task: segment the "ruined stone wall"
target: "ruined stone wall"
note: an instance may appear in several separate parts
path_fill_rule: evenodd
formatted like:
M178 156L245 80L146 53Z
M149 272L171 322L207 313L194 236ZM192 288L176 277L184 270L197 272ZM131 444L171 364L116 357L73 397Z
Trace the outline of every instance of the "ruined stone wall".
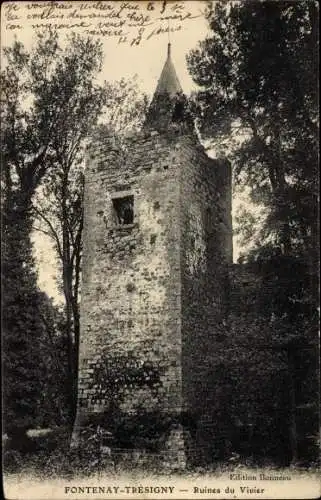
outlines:
M145 132L127 139L123 144L116 144L111 137L92 144L89 150L86 173L84 241L78 404L76 428L91 415L116 411L133 415L146 411L174 415L185 411L199 419L199 427L206 428L205 421L210 422L210 411L214 392L211 377L211 369L215 355L215 345L223 320L227 313L228 291L227 265L232 256L230 168L228 164L209 159L194 135L183 135L173 128L169 133ZM119 225L116 220L113 200L122 196L134 196L134 218L131 224ZM208 438L205 434L198 442Z
M114 356L121 363L127 364L139 380L125 380L123 386L119 388L119 405L122 412L134 412L142 409L179 412L181 407L181 337L180 274L179 253L180 243L179 220L179 172L180 158L174 141L157 134L148 134L128 140L121 148L108 140L99 145L93 143L90 149L86 174L84 247L78 404L78 419L92 413L108 410L111 401L116 396L101 386L99 374L103 372L106 361ZM129 226L116 226L113 212L112 197L124 193L134 195L134 222ZM140 373L146 366L152 373Z
M182 312L182 372L184 408L198 426L198 441L208 444L213 437L206 430L215 431L212 424L213 400L216 390L213 378L213 369L215 358L215 347L224 329L224 321L228 313L228 266L232 258L231 205L230 165L226 162L209 159L205 154L202 147L187 139L181 150L182 165L181 174L181 228Z

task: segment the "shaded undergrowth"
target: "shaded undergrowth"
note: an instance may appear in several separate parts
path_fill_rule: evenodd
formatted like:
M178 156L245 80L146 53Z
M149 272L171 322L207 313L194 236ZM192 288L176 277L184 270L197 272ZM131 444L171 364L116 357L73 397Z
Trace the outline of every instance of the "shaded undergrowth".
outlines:
M13 447L12 443L9 439L5 440L3 453L4 473L8 475L15 474L26 476L43 477L47 479L63 478L70 479L77 477L104 474L120 476L129 472L143 476L161 473L170 473L172 471L160 470L159 456L149 453L136 454L134 450L128 450L127 455L123 449L121 453L111 449L109 453L94 452L95 443L88 442L86 447L75 450L70 449L71 430L65 427L50 430L46 433L30 437L20 446ZM270 459L257 459L253 457L242 457L233 452L225 461L219 460L205 466L196 466L188 467L184 470L174 472L189 476L207 474L219 475L234 470L261 468L266 470L279 469ZM317 471L319 465L316 461L309 464L297 464L290 469L297 471Z

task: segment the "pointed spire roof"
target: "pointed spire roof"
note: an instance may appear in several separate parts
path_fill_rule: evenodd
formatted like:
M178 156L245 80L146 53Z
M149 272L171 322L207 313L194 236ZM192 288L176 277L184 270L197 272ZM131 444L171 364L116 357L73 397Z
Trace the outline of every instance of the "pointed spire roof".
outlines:
M173 96L183 91L178 78L171 58L171 45L172 44L168 43L168 47L167 58L165 63L156 88L155 95L167 93L168 95Z
M153 97L148 110L144 124L144 128L155 130L159 132L165 132L174 127L177 130L185 131L194 129L193 122L190 118L188 108L187 99L183 92L174 67L171 57L171 45L169 42L168 47L167 57L162 71Z

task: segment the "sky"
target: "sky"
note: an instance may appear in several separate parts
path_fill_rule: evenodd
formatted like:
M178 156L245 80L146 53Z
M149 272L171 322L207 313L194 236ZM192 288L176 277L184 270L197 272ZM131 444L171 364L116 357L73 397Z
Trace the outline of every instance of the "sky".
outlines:
M188 93L196 88L187 70L186 56L208 33L208 27L204 16L205 2L200 0L190 1L116 1L96 1L92 0L85 2L59 0L55 2L9 2L2 4L1 31L2 46L10 45L16 37L29 49L33 47L36 32L56 28L63 43L70 32L85 34L99 38L103 42L104 58L102 71L98 79L102 81L106 80L111 82L122 78L131 79L137 74L137 83L142 91L151 96L154 91L167 55L167 43L171 41L173 62L184 92ZM50 241L43 235L36 233L32 235L39 269L39 286L56 299L59 295L54 277L57 273ZM236 241L234 241L234 258L237 258L239 250ZM237 199L233 205L233 213L237 209L241 201Z
M30 9L30 4L40 4L40 2L9 2L19 7L17 11L11 12L11 16L17 16L20 20L11 23L6 19L10 16L3 6L2 25L2 46L11 44L15 36L29 48L33 45L35 32L45 29L36 26L68 25L72 27L75 20L67 17L76 9L76 15L92 16L105 15L105 10L97 7L103 4L109 6L115 10L111 15L118 16L110 19L91 17L86 24L86 28L76 27L69 30L65 28L59 28L59 35L63 40L71 31L84 34L92 34L103 42L104 62L102 72L100 76L101 80L113 81L122 78L132 78L136 73L142 90L150 95L154 90L166 57L168 40L172 45L172 58L183 89L187 94L194 86L186 66L186 54L197 45L198 41L204 39L208 32L207 24L203 14L206 2L201 0L172 2L168 0L162 15L163 0L151 2L143 1L131 1L127 2L117 1L105 1L97 2L93 0L85 2L73 1L69 2L61 0L52 4L63 4L71 7L70 12L67 8L62 15L58 7L51 12L45 6L51 2L42 2L42 9ZM117 28L111 33L109 28L103 29L99 27L104 23L117 23L125 22L122 29L126 36L127 40L123 41L124 37L117 36ZM138 25L139 21L133 27L132 11L125 6L138 6L135 12L136 19L146 18L143 26ZM132 43L138 38L140 30L144 30L139 44ZM64 19L57 20L54 16L64 15ZM81 10L81 5L88 5L88 9ZM148 10L148 4L152 4L154 10ZM21 28L11 29L12 25L21 26ZM119 13L121 6L126 7ZM31 16L37 16L34 20Z

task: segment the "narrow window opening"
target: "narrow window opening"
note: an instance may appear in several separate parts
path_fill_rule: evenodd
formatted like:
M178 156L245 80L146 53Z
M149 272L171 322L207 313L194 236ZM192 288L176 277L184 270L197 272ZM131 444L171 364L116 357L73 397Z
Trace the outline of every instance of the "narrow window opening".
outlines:
M172 121L175 122L180 122L184 120L185 110L185 106L186 104L184 96L180 94L177 94L173 112L172 113Z
M180 102L177 102L175 105L174 110L172 116L172 121L175 122L179 122L183 120L184 116L184 103Z
M124 196L126 197L115 198L112 200L113 206L116 222L119 225L126 225L133 224L134 220L134 196Z

